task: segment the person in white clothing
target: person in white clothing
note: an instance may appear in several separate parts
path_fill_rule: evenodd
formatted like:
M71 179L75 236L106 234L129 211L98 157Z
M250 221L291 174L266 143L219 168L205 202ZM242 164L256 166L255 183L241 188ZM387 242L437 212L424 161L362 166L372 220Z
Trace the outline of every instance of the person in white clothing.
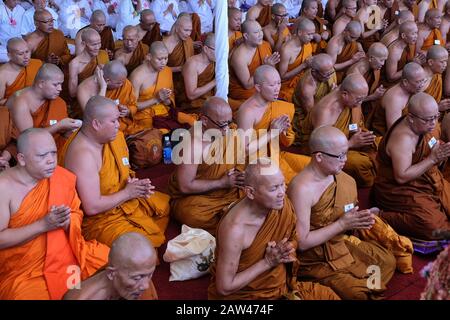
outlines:
M213 31L213 23L214 19L213 10L215 6L215 0L180 0L179 7L181 12L196 13L199 15L201 22L201 33L204 34Z
M33 0L33 6L26 10L24 14L22 19L21 30L21 35L25 35L32 32L36 30L36 28L33 16L36 9L45 9L49 12L50 12L54 20L54 28L58 28L58 14L55 12L56 11L48 6L48 2L45 0Z
M21 37L21 24L23 16L25 12L24 8L18 4L19 0L4 0L0 5L0 63L3 63L9 61L6 48L8 40L15 37Z
M140 12L145 9L151 9L150 2L146 0L121 0L118 7L118 18L117 22L115 35L117 39L122 39L123 30L127 25L135 26L140 23Z
M122 1L118 0L94 0L93 5L93 11L97 10L101 10L105 15L107 20L107 25L114 29L116 28L118 20L119 20L118 9L119 3Z
M65 35L70 37L70 38L74 39L78 30L86 26L90 23L90 19L92 12L92 10L88 0L65 0L60 6L59 15L60 19L59 28Z
M178 5L178 1L174 0L154 0L152 3L152 9L155 15L157 21L160 25L160 28L162 33L170 31L178 16L180 12Z

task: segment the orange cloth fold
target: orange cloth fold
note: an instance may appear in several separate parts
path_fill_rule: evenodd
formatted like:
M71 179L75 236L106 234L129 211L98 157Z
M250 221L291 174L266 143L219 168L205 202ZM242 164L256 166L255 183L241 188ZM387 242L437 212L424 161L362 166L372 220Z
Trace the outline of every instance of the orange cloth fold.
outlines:
M68 47L66 39L61 31L55 28L49 35L46 35L44 39L40 42L35 50L32 54L31 57L36 59L40 59L41 61L45 62L50 54L53 53L61 59L61 66L63 67L69 64L71 59L71 55Z
M445 42L439 29L435 28L436 29L432 29L427 38L425 39L423 44L421 50L426 51L432 46L437 44L442 46L445 47Z
M5 87L5 93L4 98L7 99L13 95L16 92L24 88L32 85L34 81L36 75L42 65L42 61L37 59L31 59L27 67L23 68L17 76L14 82L10 85Z
M7 107L0 106L0 156L3 150L7 150L14 158L17 152L13 138L13 126L11 116L9 111Z
M236 40L240 39L243 36L241 32L240 31L236 31L230 36L229 37L229 51L231 54L231 50L234 48Z
M193 41L201 41L201 35L202 37L201 28L201 20L198 14L194 12L192 14L191 12L192 24L192 32L190 36Z
M182 93L184 97L181 100L181 94L179 95L180 99L177 104L177 108L184 112L191 113L198 113L203 104L207 98L214 95L215 88L213 89L194 100L189 100L186 95L184 90ZM199 88L207 84L215 79L215 62L211 62L198 76L197 81L197 87ZM183 83L184 85L184 78Z
M194 55L193 39L189 38L184 41L180 41L170 54L169 54L167 66L172 67L183 67L187 59ZM181 71L173 73L173 80L176 104L178 105L179 99L183 100L182 96L184 93L184 84L182 75Z
M147 32L142 39L141 42L149 47L150 47L153 42L157 41L161 41L162 39L160 28L160 24L156 22L152 29L153 30L147 31Z
M442 74L437 73L433 75L429 85L424 92L432 96L436 101L438 103L440 102L442 97L443 83Z
M358 51L358 42L356 41L352 41L344 46L340 54L338 54L336 60L336 64L339 64L347 61L351 59ZM347 66L347 68L336 72L338 84L340 84L342 81L348 68Z
M98 55L97 56L92 58L90 61L83 69L78 75L78 84L79 84L86 79L94 74L96 67L100 65L104 65L108 63L109 61L109 57L107 52L103 50L100 50Z
M272 7L271 5L266 5L268 6L263 6L257 19L255 20L262 26L260 27L264 27L270 23L271 19L271 15L272 15L271 11Z
M127 71L129 76L134 70L135 69L142 64L145 58L149 51L149 47L145 44L144 44L140 41L138 45L134 51L127 65L126 66Z

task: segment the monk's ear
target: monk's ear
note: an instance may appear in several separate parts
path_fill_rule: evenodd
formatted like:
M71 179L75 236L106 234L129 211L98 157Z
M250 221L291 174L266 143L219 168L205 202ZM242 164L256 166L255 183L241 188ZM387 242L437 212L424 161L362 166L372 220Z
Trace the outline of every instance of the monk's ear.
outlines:
M244 191L246 195L249 199L253 200L254 198L255 189L251 186L247 185L244 186Z
M22 166L25 166L25 157L23 153L17 153L17 162L20 166L24 167Z
M261 92L261 85L259 84L254 84L254 87L257 92Z
M99 120L97 119L93 119L92 122L92 127L97 131L101 129L101 124Z
M432 59L428 59L426 62L429 67L432 67L433 63L433 60Z
M106 267L106 275L108 279L112 281L115 275L115 271L116 272L114 267L110 266Z

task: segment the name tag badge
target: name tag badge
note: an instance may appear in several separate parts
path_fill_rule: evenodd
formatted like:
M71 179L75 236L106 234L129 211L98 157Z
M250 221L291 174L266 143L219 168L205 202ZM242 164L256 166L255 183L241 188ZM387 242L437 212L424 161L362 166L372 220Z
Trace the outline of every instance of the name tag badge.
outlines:
M399 15L399 11L397 9L394 13L396 16Z
M52 126L56 124L58 121L56 120L49 120L49 124Z
M129 166L129 161L127 157L123 157L122 159L123 165L128 166Z
M354 208L354 204L352 203L345 205L344 208L344 212L346 213L353 209Z
M354 123L349 125L349 130L352 131L357 131L358 129L358 124Z
M434 39L434 44L436 45L440 45L440 43L441 45L440 40L436 39L435 41Z
M433 149L433 146L437 143L437 139L436 141L435 137L432 137L428 142L428 144L431 150L432 147Z
M323 30L327 30L327 28L324 24L323 26Z

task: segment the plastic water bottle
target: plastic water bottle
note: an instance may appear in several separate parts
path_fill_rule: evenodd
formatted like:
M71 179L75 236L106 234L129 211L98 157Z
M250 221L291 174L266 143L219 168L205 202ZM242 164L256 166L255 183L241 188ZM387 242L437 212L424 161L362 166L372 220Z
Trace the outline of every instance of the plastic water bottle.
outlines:
M163 160L164 164L171 164L172 162L172 148L170 138L169 136L165 136L164 138L163 149Z

